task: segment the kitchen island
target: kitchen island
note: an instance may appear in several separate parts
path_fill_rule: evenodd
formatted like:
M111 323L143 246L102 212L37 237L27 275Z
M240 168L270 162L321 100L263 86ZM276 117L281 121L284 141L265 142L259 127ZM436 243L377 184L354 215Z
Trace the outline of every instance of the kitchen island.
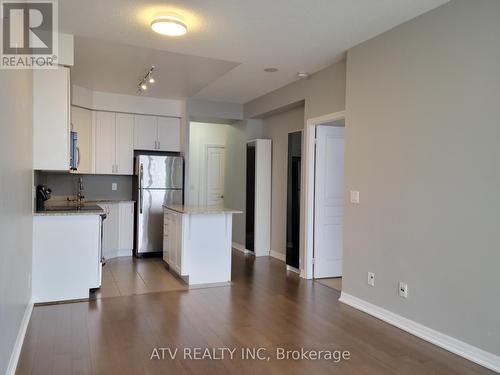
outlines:
M181 277L190 286L200 286L210 284L222 285L229 284L231 280L232 214L243 213L237 210L208 206L193 206L168 204L164 206L163 259L169 266L171 270Z

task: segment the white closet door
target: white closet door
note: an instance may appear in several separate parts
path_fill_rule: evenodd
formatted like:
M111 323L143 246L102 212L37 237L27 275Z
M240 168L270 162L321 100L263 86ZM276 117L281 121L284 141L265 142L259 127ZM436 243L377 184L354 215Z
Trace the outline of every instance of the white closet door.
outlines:
M315 219L314 238L315 242L314 249L314 278L338 277L342 276L343 244L344 187L344 128L332 126L318 126L316 134L317 141L316 152L315 193Z
M116 143L115 120L115 113L111 112L96 112L96 174L113 174L116 158Z
M180 151L180 119L176 118L164 117L157 117L158 125L158 144L159 150L164 151L171 151L176 152Z
M116 118L116 173L123 175L133 175L134 139L134 116L131 114L116 113Z

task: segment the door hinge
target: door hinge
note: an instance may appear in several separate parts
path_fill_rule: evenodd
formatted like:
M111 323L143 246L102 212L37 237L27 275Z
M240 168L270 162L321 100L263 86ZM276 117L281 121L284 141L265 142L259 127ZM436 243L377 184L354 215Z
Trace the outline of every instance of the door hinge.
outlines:
M314 265L315 265L315 258L312 258L311 264Z

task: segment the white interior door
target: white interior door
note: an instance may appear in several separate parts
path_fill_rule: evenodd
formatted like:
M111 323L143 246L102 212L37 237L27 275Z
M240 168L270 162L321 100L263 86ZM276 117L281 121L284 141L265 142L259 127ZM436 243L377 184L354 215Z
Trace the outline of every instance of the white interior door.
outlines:
M207 146L206 157L207 162L206 165L206 204L210 206L223 206L225 175L225 148L221 146Z
M338 277L342 275L343 245L344 185L344 127L322 125L317 127L316 134L317 143L316 148L315 191L314 251L314 278Z

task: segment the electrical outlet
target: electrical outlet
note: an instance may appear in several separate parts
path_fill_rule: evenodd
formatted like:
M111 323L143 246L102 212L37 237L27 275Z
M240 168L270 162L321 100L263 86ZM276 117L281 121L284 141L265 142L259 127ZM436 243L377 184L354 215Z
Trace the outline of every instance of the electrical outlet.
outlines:
M358 191L351 190L350 193L350 202L354 204L359 204L360 200L360 192Z
M113 182L112 185L112 190L115 191L117 190L117 185L118 187L117 183Z
M403 298L407 298L408 296L408 287L407 283L401 282L399 282L399 296Z
M375 285L375 276L373 272L368 272L367 277L367 281L368 285L372 286L373 288Z

